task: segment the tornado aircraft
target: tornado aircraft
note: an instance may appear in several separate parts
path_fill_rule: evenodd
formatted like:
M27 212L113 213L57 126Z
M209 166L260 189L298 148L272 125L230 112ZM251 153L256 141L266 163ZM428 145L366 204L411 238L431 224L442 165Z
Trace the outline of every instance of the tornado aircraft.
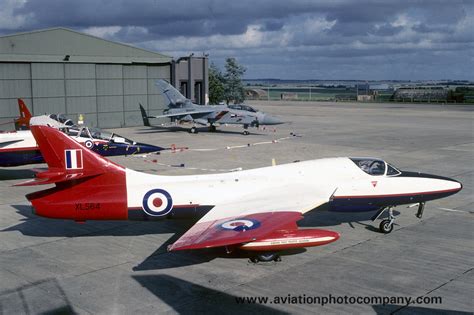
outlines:
M201 105L195 104L184 96L181 93L165 80L157 80L155 84L162 92L168 100L168 108L164 110L162 115L154 116L149 116L140 103L140 109L145 126L151 126L149 119L158 118L170 118L172 122L185 123L185 122L194 124L190 129L190 133L197 133L196 125L207 126L211 132L216 131L216 127L223 124L233 124L242 125L244 129L243 134L248 136L248 127L258 127L261 125L276 125L284 123L277 118L255 109L250 106L242 104L226 105Z

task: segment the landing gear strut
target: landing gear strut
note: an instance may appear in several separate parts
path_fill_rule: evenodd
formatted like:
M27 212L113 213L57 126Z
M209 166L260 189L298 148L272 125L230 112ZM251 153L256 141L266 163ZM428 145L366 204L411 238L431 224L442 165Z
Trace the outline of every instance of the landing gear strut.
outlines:
M425 202L420 202L418 206L418 211L417 209L416 217L420 219L422 218L425 206Z
M257 255L250 258L251 263L265 262L269 262L273 261L277 262L281 261L281 258L279 254L274 252L264 252L266 253L261 253Z
M241 133L244 135L249 135L249 131L246 129L248 129L248 125L244 125L244 131Z
M215 132L216 130L216 126L212 124L210 125L209 126L209 131L211 132Z
M393 206L388 206L390 207L385 207L378 211L374 217L373 216L372 221L374 221L380 217L385 211L388 211L388 219L386 219L382 220L379 226L380 231L385 234L391 233L393 229L393 225L395 218L393 214Z

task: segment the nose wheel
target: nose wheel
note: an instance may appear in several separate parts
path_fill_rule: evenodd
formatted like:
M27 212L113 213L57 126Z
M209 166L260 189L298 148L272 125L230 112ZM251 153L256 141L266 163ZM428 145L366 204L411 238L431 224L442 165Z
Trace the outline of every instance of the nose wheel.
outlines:
M386 234L390 233L393 229L393 221L386 219L384 220L382 220L379 226L380 231L385 234Z
M381 232L385 234L391 233L393 229L393 225L395 220L395 216L393 214L393 207L391 206L389 207L385 207L378 211L376 214L372 219L372 221L374 221L380 217L385 211L388 211L388 219L386 219L382 220L379 226L380 233Z

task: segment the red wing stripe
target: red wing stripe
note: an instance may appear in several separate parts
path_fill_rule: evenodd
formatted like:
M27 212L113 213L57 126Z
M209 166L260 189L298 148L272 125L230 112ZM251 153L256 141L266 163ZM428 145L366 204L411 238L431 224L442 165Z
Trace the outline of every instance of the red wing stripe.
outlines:
M224 115L228 113L228 111L221 111L220 113L216 115L215 119L217 119L217 120L222 118Z

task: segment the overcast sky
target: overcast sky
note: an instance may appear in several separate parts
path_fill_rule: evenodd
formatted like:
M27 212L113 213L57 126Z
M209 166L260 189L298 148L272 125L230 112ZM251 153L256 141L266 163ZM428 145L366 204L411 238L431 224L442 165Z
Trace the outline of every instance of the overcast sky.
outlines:
M187 55L192 52L198 55L209 54L210 60L221 67L226 57L234 57L247 68L246 78L313 79L463 79L474 80L474 0L300 0L187 0L0 0L0 34L8 34L17 32L61 26L88 33L100 37L130 44L176 57Z

